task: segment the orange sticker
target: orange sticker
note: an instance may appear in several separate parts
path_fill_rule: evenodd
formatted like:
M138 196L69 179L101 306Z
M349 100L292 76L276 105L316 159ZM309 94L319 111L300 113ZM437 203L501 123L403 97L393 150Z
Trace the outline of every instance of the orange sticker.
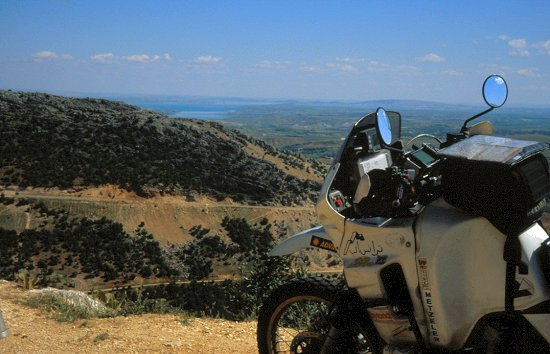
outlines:
M337 247L329 240L316 236L312 236L310 244L312 246L323 249L335 252L337 251Z

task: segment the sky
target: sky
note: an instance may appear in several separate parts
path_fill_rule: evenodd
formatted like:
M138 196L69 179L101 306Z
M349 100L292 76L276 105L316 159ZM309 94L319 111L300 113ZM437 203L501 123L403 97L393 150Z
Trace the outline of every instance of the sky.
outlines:
M409 99L457 103L482 103L481 86L485 77L491 74L503 74L510 89L508 104L550 105L550 1L329 1L317 0L149 1L0 0L0 89L93 93L97 95L170 95L225 96L251 98L346 100Z

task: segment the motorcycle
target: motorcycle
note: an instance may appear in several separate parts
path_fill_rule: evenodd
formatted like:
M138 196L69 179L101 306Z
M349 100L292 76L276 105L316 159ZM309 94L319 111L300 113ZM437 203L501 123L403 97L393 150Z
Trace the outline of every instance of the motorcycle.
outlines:
M257 331L258 346L260 354L292 353L530 352L550 352L550 238L540 222L550 184L548 163L542 152L550 148L548 144L494 137L491 122L481 122L468 127L469 122L503 105L508 97L508 86L501 76L491 75L483 83L483 97L489 108L465 121L459 134L447 134L445 142L429 134L418 135L404 145L400 139L401 117L399 113L380 108L357 121L340 148L326 176L316 207L320 226L304 231L285 240L271 251L270 256L288 255L310 247L337 253L343 261L344 282L315 276L292 279L273 291L260 308ZM434 139L434 143L413 144L421 138Z

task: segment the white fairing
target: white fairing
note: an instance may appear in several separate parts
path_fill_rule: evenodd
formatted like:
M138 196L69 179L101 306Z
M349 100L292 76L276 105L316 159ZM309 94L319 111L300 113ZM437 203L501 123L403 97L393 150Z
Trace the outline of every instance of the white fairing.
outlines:
M344 272L348 286L355 288L363 298L384 298L385 292L379 276L380 270L391 263L399 263L403 266L403 270L408 281L411 286L410 290L414 290L415 286L418 282L415 266L413 223L414 218L381 219L378 224L374 219L353 219L346 222L345 233L338 252L344 263Z
M311 241L314 236L329 240L337 246L341 240L344 228L345 218L329 204L327 197L330 186L341 164L335 163L329 170L322 187L319 199L317 203L317 212L321 226L306 230L290 237L286 240L276 246L269 254L269 256L277 256L288 255L297 252L302 249L308 248L312 246Z
M346 221L344 236L337 251L343 260L345 278L348 286L356 289L361 297L365 299L375 299L386 298L386 293L382 283L380 273L384 268L393 263L397 263L401 265L407 285L407 289L413 300L414 314L418 324L425 320L421 300L416 291L418 283L415 261L415 241L413 229L414 217L387 219L380 218L362 219L352 219ZM414 343L416 339L405 317L400 319L388 308L377 308L368 311L378 331L378 332L387 343ZM421 335L426 336L425 327L420 326Z
M506 264L503 259L504 244L506 237L485 218L474 216L451 206L441 198L428 206L420 216L416 225L417 243L417 265L420 290L425 309L430 345L437 347L444 347L451 350L461 348L478 320L486 314L504 311L505 295L505 274ZM516 280L532 294L516 298L515 305L517 310L525 309L548 298L548 293L539 270L535 257L531 258L532 253L548 236L537 224L520 236L520 240L524 249L524 259L529 265L529 275L517 275Z
M333 208L327 200L330 187L340 166L340 163L336 163L331 166L326 177L320 193L320 196L317 202L316 208L318 217L320 224L324 226L325 231L329 237L329 238L335 245L339 244L343 233L345 221L345 217Z
M325 231L323 227L316 227L301 232L290 237L281 243L276 246L270 251L269 256L278 256L289 255L312 246L312 237L319 237L324 239L329 238Z

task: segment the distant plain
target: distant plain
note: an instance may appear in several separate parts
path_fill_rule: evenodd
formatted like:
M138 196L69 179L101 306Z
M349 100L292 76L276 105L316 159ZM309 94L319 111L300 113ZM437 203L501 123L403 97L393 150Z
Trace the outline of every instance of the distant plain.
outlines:
M270 101L248 100L229 98L194 98L190 99L133 97L120 99L143 108L155 110L176 118L190 118L214 120L219 122L227 128L236 129L260 139L279 148L303 154L309 157L326 160L332 158L351 127L358 119L379 107L400 112L402 116L402 137L404 141L422 133L432 134L443 140L447 133L458 133L464 120L486 109L484 105L460 105L421 101L388 100L376 101L298 101L288 100ZM494 135L518 139L545 142L550 142L550 107L537 107L506 105L472 122L472 124L486 119L494 125Z

